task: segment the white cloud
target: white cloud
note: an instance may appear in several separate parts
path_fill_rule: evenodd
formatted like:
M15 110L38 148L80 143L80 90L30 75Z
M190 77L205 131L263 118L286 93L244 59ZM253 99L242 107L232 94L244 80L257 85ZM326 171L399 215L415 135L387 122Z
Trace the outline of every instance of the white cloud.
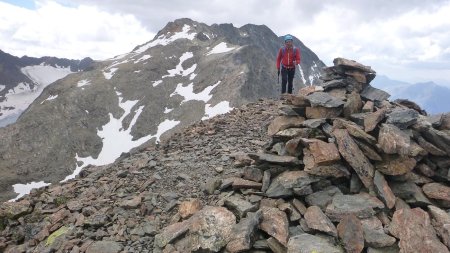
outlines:
M37 1L37 8L33 10L26 9L0 2L0 48L4 51L19 56L26 55L36 57L48 55L69 58L81 59L88 56L95 59L104 59L124 52L128 52L138 44L152 39L153 34L145 29L137 19L132 14L113 14L102 11L95 7L82 5L75 7L62 5L52 1Z
M332 59L339 56L355 59L389 76L413 79L422 78L450 79L447 75L435 69L450 65L450 1L432 0L427 1L419 0L400 1L384 0L373 1L369 0L316 1L304 0L266 0L263 5L259 0L242 1L238 0L220 1L199 0L195 1L172 0L168 1L144 0L125 1L121 0L70 0L56 0L52 1L37 1L37 8L33 10L24 9L0 2L0 48L5 51L17 55L27 54L31 56L49 55L63 57L80 58L88 55L96 59L104 59L129 51L137 45L150 41L156 33L169 22L179 18L186 17L210 25L216 23L232 23L237 27L247 24L265 24L278 35L289 33L299 38L305 45L311 49L328 65L332 64ZM417 75L425 69L431 71L423 76ZM235 10L237 5L241 11Z

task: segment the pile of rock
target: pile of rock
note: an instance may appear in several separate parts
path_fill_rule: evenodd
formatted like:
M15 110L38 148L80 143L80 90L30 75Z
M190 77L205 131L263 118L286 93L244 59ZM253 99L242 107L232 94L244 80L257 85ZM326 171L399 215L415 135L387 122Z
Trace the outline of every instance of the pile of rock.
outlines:
M450 207L449 169L450 165L450 114L446 114L434 122L430 122L418 105L408 100L388 101L389 94L369 85L376 73L369 67L353 61L340 58L334 60L334 66L325 69L323 85L306 87L296 95L287 95L280 109L281 115L275 118L268 127L268 134L273 137L265 152L257 153L234 154L235 165L243 168L240 176L208 181L204 187L205 192L219 195L220 199L215 206L202 207L196 200L181 202L178 214L172 225L165 228L155 237L155 252L187 252L201 250L216 252L242 252L248 250L252 252L364 252L449 252L450 242L450 216L444 209Z

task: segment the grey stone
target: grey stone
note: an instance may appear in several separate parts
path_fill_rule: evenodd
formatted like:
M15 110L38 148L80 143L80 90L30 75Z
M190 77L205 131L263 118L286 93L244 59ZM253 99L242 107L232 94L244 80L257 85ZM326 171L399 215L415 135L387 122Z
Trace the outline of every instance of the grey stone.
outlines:
M380 101L387 100L390 96L391 95L384 91L373 87L369 85L368 85L362 90L361 95L362 98L373 101Z
M247 201L238 195L232 195L226 199L224 203L227 208L231 210L235 214L238 219L241 219L245 217L248 212L252 212L257 210L258 206Z
M385 207L383 203L375 197L371 196L366 193L362 193L354 195L335 195L331 203L327 207L325 212L328 217L334 222L338 222L345 216L349 214L353 214L361 219L368 218L373 216L378 212Z
M87 248L86 253L119 253L121 250L122 252L123 247L120 243L113 241L97 241L92 244Z
M319 106L329 108L334 108L339 107L344 105L343 101L324 92L316 92L309 95L308 94L307 98L310 102L313 108Z
M306 203L310 206L318 206L324 211L328 205L332 202L333 197L338 194L342 196L342 193L339 188L335 186L331 186L324 189L325 190L315 192L309 195L305 198Z
M325 238L319 236L307 234L307 233L292 237L289 240L287 248L288 248L287 253L306 253L317 252L338 253L343 253L345 252L340 246L333 243Z
M405 129L417 122L417 121L419 114L416 110L410 109L397 109L387 114L387 118L386 123L395 125L401 129Z

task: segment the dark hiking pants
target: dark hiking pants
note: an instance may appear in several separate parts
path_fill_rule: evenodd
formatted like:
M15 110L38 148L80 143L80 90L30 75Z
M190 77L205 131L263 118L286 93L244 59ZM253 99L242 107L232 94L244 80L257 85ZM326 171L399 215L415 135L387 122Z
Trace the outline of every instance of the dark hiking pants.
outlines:
M281 92L282 94L286 93L286 87L287 89L287 93L292 94L293 88L293 80L295 73L295 68L288 68L282 67L281 70L282 81L281 85L282 87ZM287 88L286 86L287 84Z

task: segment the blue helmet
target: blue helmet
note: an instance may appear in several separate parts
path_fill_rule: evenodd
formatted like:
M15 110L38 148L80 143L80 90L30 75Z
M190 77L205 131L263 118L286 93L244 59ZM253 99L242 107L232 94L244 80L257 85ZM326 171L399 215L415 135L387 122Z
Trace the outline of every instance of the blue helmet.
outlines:
M293 38L292 36L288 34L289 35L285 35L284 38L284 40L285 42L289 40L291 40L292 42Z

